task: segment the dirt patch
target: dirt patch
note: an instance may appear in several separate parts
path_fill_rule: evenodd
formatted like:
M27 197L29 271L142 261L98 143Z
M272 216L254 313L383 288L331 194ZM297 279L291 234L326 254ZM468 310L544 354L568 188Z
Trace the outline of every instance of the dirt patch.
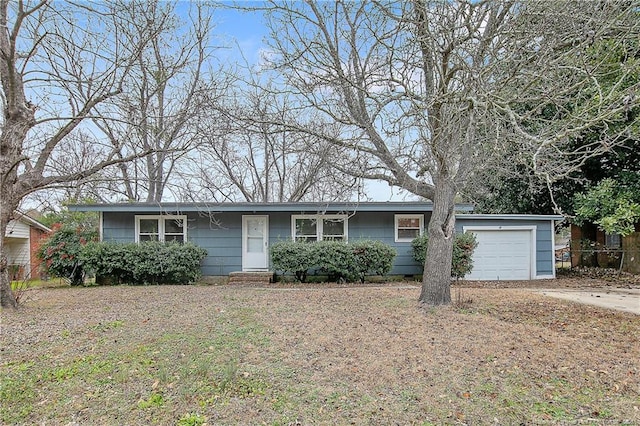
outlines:
M505 283L454 286L452 293L456 306L426 309L418 307L419 286L414 282L369 286L313 285L260 288L247 286L188 286L34 289L22 311L2 311L0 382L2 422L33 424L175 424L184 418L214 424L555 424L571 422L589 424L640 423L640 317L552 299L520 289L495 288Z

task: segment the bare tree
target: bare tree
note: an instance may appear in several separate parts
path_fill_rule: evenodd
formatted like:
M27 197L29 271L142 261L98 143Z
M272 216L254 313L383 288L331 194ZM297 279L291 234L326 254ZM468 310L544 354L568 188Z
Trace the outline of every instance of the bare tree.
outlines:
M95 119L96 125L102 129L114 146L119 148L118 155L123 157L141 150L152 150L153 154L135 162L118 164L118 173L123 184L121 190L126 199L138 201L160 202L174 172L185 155L194 148L197 140L194 131L197 118L202 112L204 100L210 101L225 89L226 84L221 77L224 73L214 73L212 52L215 48L212 31L213 27L211 8L200 3L156 2L136 0L121 5L116 12L118 20L127 25L119 36L129 42L136 43L142 40L146 42L131 69L130 76L124 86L123 95L114 100L113 104L102 106L120 117L120 121ZM188 9L178 13L178 8Z
M593 145L589 151L567 153L564 149L567 139L588 127L601 125L636 101L637 84L622 91L594 90L594 74L605 72L595 62L582 60L596 39L638 39L637 5L627 2L469 1L393 1L359 2L291 2L273 1L263 9L269 16L272 69L283 77L282 91L295 98L296 121L285 123L289 128L310 133L352 153L349 164L336 165L354 176L385 181L433 201L433 210L428 228L429 239L420 301L432 305L450 303L450 268L454 229L454 199L466 180L508 145L517 144L539 173L558 174L594 150L607 149L601 142ZM344 126L339 135L325 133L300 120L317 113Z
M201 121L199 131L202 142L197 152L195 173L202 181L199 185L202 189L191 196L198 196L200 200L264 202L293 202L307 200L350 200L358 188L358 180L337 170L331 164L341 157L340 148L315 135L286 128L276 123L290 121L287 115L294 114L286 96L278 95L257 86L254 80L236 86L236 95L226 106L216 101L208 108L210 119ZM340 126L316 120L313 125L338 134Z
M29 194L25 202L29 204L37 203L39 209L48 211L55 210L66 203L73 202L81 202L81 200L91 200L95 202L109 202L108 195L113 193L115 186L121 184L122 178L116 179L108 168L99 171L88 176L65 183L58 183L55 187ZM56 174L70 175L79 170L85 170L93 165L94 159L104 155L104 148L101 144L98 135L94 135L84 129L78 128L64 139L59 145L49 161L51 171L55 170Z
M122 92L123 83L139 53L142 43L131 43L120 38L118 23L113 14L114 3L79 4L61 2L0 0L0 80L2 85L0 135L0 302L3 307L16 306L16 301L10 287L7 265L6 249L2 241L6 231L7 224L25 196L38 190L81 180L111 165L143 156L145 152L133 152L122 157L115 156L120 148L96 142L92 150L93 157L84 162L81 169L58 171L53 160L61 150L84 149L64 142L71 136L78 133L99 106Z

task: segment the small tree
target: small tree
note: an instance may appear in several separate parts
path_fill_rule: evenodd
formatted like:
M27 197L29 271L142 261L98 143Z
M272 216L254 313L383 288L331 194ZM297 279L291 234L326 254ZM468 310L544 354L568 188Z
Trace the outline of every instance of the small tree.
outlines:
M474 251L478 244L475 235L471 233L465 233L461 234L456 234L454 239L451 272L451 276L460 279L472 271L473 265L473 261L472 256ZM427 251L428 241L428 235L425 234L412 241L413 258L420 263L424 263Z
M39 220L43 224L51 228L60 228L62 224L75 228L89 228L98 229L99 223L99 214L96 212L85 212L69 211L66 206L59 211L46 211ZM95 200L68 200L65 202L90 203L94 203Z
M464 278L464 276L471 272L473 268L473 261L472 256L474 251L478 244L476 239L475 234L467 232L468 233L457 234L454 241L452 263L452 276L457 279Z
M81 254L84 246L90 241L94 241L98 239L98 234L96 228L77 227L66 225L62 225L47 239L43 243L40 248L38 254L43 261L48 273L54 276L68 279L73 287L84 283L85 272L81 258Z

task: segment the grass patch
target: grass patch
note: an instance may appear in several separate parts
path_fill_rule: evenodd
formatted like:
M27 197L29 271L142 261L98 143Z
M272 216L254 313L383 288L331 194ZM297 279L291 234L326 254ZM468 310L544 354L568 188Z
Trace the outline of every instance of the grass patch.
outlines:
M35 288L45 288L68 287L69 283L67 281L61 278L55 278L48 280L43 280L37 279L29 280L11 281L11 287L13 291L17 291L30 289Z
M10 362L3 366L2 370L7 372L0 379L0 407L0 419L4 423L10 424L19 422L27 418L33 412L36 395L36 387L37 377L34 373L34 363L31 361L27 362Z
M164 406L165 402L162 394L153 392L147 399L139 401L137 405L138 408L143 410L148 409L154 407L160 408Z
M639 423L640 405L638 371L640 319L636 316L550 300L529 293L504 290L464 289L454 306L421 311L416 301L419 289L405 288L282 289L272 290L207 286L161 287L97 287L42 291L23 313L3 312L3 344L11 348L0 365L0 424L64 424L72 422L103 424L167 424L190 425L217 424L491 424L498 418L499 424Z
M206 417L203 416L196 413L189 413L180 418L177 423L177 426L200 426L206 424Z

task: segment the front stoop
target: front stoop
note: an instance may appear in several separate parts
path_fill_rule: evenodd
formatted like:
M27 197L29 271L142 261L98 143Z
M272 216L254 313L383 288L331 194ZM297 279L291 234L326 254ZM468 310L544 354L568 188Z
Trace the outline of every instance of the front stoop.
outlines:
M267 285L271 283L273 279L273 272L265 271L253 272L240 271L236 272L231 272L229 275L229 284L240 284L263 285Z

